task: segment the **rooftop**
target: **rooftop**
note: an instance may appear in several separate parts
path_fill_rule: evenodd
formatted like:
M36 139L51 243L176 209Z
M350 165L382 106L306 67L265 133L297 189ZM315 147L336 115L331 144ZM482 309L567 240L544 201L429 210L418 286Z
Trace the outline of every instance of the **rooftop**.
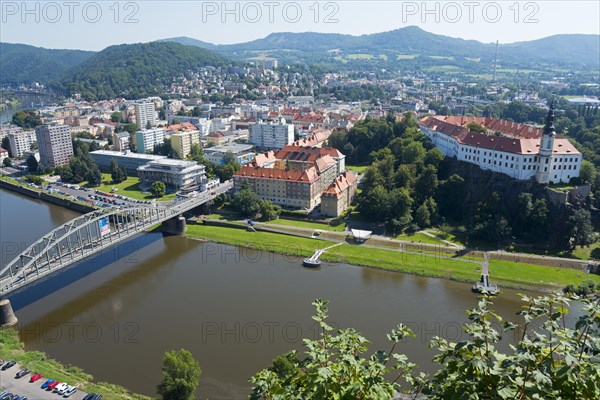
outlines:
M130 152L125 153L120 151L100 150L90 152L90 154L95 154L116 157L123 157L135 159L141 159L150 161L168 158L166 156L158 155L143 154Z

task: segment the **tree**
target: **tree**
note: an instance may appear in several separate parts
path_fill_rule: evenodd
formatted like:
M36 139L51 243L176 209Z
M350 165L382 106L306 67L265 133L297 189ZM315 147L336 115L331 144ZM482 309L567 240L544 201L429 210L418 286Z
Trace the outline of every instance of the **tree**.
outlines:
M164 353L162 372L163 377L162 382L157 386L157 391L163 400L190 400L195 398L195 392L199 384L199 379L201 375L201 370L198 361L194 359L192 355L188 350L182 349Z
M405 393L405 398L421 398L423 394L428 400L461 399L600 399L600 364L597 357L600 352L600 292L594 291L585 297L566 296L562 294L553 294L535 298L522 295L523 305L518 313L525 321L521 327L507 321L502 324L501 318L489 307L493 304L488 296L482 296L476 307L467 311L468 322L462 327L466 334L456 343L437 336L430 341L430 347L436 351L433 360L440 368L432 374L414 374L415 365L404 355L393 352L397 344L414 335L410 329L400 323L388 336L393 348L388 351L377 351L368 356L368 340L352 328L336 330L326 321L328 315L327 302L318 299L314 303L319 336L315 339L304 339L305 348L303 359L296 350L276 358L272 366L259 372L251 378L253 389L250 399L285 399L308 398L355 399L391 399ZM514 336L517 343L508 347L497 347L504 334ZM568 318L571 299L578 301L576 317ZM399 379L407 383L402 386Z
M259 208L262 219L267 221L277 219L281 212L281 206L273 204L270 200L259 200Z
M157 181L152 183L151 188L151 192L155 198L159 198L163 197L166 193L166 187L164 183L160 181Z
M39 176L31 174L25 176L25 180L29 182L33 183L37 185L42 185L44 182L44 180Z
M415 212L415 221L417 225L421 228L425 228L429 226L430 226L431 222L430 217L431 219L431 214L426 204L424 203L419 206Z
M315 319L318 325L319 338L315 339L304 339L307 357L301 360L296 351L277 358L271 367L260 372L251 378L254 387L250 398L255 400L264 399L390 399L400 388L399 384L386 380L386 373L394 371L394 376L405 379L410 384L414 383L411 372L415 365L407 361L406 357L393 353L394 347L406 338L414 335L405 325L398 325L387 337L392 343L392 350L388 352L379 351L366 358L368 340L353 329L345 329L335 332L333 327L327 322L328 314L328 302L317 299L313 304L316 310Z
M403 164L411 164L420 163L424 159L426 152L422 144L418 142L412 142L402 148L401 153L401 159Z
M87 181L90 186L95 187L100 186L102 183L102 175L100 171L96 165L93 165L88 171L86 178Z
M375 222L385 222L389 216L390 206L390 201L389 194L383 186L378 185L373 188L360 194L358 208L361 214L369 216Z
M6 167L11 167L12 165L11 159L8 157L7 157L3 159L3 166Z
M234 209L238 210L244 217L254 217L260 209L260 200L257 194L251 189L246 185L234 195L233 204Z
M585 182L594 183L596 174L596 170L593 164L588 160L582 160L580 169L580 173L579 178L580 176L581 180Z
M487 129L480 124L479 124L475 122L470 122L472 123L467 124L467 129L471 132L482 133L486 133L487 131Z
M12 124L16 125L24 129L31 129L41 125L41 120L39 116L35 110L21 110L14 113L11 120Z
M123 120L123 116L121 112L113 112L111 115L111 122L117 123L122 121Z
M38 170L39 164L37 160L33 154L32 154L27 158L26 162L28 170L31 173L36 173Z
M124 168L119 166L117 161L113 159L112 161L111 159L111 165L110 169L111 173L111 178L113 182L113 183L117 184L122 182L126 180L127 176L126 172Z
M594 243L596 239L591 222L591 215L589 211L584 209L580 209L575 211L573 215L569 218L570 232L569 247L571 251L577 246L588 246Z
M7 135L2 138L1 144L1 148L2 148L8 151L8 156L12 158L13 157L14 157L10 148L10 141Z

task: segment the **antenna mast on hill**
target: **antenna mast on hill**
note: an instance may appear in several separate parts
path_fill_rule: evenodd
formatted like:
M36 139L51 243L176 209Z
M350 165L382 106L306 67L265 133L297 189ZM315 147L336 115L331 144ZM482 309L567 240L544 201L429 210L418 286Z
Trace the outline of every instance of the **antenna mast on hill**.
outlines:
M493 83L497 82L496 81L496 73L498 54L498 39L496 43L495 56L493 72Z

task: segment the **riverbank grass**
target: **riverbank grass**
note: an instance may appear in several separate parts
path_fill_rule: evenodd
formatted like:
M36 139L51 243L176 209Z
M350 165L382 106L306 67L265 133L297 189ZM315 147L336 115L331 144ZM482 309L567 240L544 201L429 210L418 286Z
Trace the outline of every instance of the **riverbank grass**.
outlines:
M372 267L424 276L443 278L464 282L476 282L480 277L481 268L479 264L457 259L448 259L426 254L419 255L379 248L374 248L352 244L345 244L326 251L321 258L325 261L346 263L355 265ZM185 236L193 238L302 257L312 255L316 249L330 246L332 242L322 240L265 232L250 232L245 230L203 225L190 225ZM578 284L586 279L592 279L600 283L600 276L590 275L578 270L563 268L554 268L530 264L492 260L491 265L491 279L501 287L542 291L560 290L570 283Z
M345 225L341 220L339 223L327 224L315 222L306 221L290 219L282 218L278 218L264 223L269 224L283 226L290 226L303 228L307 228L317 230L321 230L334 231L341 232L345 230Z
M45 353L36 351L24 351L24 346L19 337L18 331L13 328L2 328L0 331L0 358L7 360L15 360L20 365L38 373L42 373L45 379L50 377L62 382L67 382L88 393L98 393L103 395L103 398L114 400L151 400L151 398L146 396L131 393L121 386L100 382L93 382L93 377L77 367L71 366L66 366L53 359L49 359Z

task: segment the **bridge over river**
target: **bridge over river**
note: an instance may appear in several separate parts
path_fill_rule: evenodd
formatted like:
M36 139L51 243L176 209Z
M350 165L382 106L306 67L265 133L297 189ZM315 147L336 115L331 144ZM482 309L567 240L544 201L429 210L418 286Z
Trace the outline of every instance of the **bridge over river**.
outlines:
M155 202L152 206L102 209L80 216L56 228L35 242L0 270L0 297L5 299L15 292L45 277L110 247L159 224L163 224L163 229L166 233L177 234L184 233L186 224L182 214L211 201L219 194L229 189L232 185L222 185L215 191L208 193L196 193L166 207ZM8 323L6 314L12 314L12 310L0 310L0 326Z

